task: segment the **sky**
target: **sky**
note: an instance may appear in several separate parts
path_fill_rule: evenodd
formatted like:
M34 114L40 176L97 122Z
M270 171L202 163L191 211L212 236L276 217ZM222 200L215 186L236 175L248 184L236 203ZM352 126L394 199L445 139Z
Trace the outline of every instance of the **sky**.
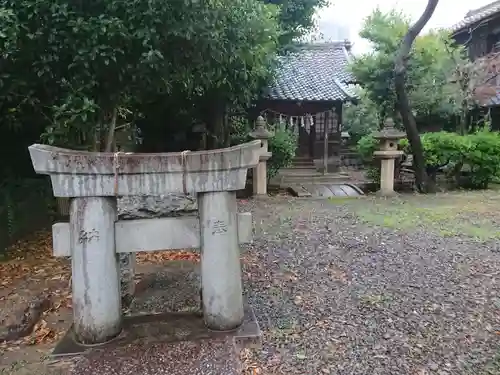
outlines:
M428 0L333 0L331 6L318 12L318 17L319 29L326 39L337 40L349 39L353 44L353 52L356 54L365 52L370 49L368 43L359 37L359 31L364 20L372 11L378 7L384 11L388 11L394 8L402 11L414 19L418 18L425 8ZM451 26L461 20L469 10L478 8L492 2L492 0L476 0L472 2L464 0L440 0L433 16L424 30L433 28L446 27Z

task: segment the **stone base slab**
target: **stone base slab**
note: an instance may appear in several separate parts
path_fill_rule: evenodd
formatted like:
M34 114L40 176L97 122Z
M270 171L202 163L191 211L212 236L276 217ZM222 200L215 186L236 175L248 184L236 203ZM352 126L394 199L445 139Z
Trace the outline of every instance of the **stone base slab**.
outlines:
M244 323L235 331L223 332L211 331L205 325L201 314L191 313L170 313L151 315L140 315L125 317L123 329L120 335L106 343L94 346L81 345L75 341L72 326L52 351L52 357L56 358L86 354L95 349L104 350L110 350L131 345L139 345L161 343L173 343L181 341L194 341L208 339L230 339L238 350L244 347L261 345L261 331L253 309L250 305L246 304Z

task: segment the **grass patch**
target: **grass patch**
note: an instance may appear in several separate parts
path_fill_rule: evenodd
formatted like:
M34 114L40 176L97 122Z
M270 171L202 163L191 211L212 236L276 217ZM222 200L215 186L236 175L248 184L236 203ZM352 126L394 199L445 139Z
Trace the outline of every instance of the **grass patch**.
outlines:
M348 202L353 200L357 200L365 198L364 196L342 196L336 197L338 196L332 196L334 197L329 197L328 200L333 203L337 203L341 204L345 202Z
M381 198L371 198L360 201L348 201L344 202L362 221L374 225L401 230L410 230L421 229L428 230L443 236L452 236L463 235L483 241L494 239L500 239L500 192L489 190L480 192L459 192L431 195L402 195L391 199Z

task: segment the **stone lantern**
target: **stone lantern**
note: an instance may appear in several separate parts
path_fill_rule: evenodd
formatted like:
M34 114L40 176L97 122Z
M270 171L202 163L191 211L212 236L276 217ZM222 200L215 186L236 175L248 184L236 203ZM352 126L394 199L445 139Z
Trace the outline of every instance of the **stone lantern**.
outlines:
M346 145L350 139L351 137L348 131L342 131L341 134L341 143L342 145Z
M272 155L268 150L268 140L273 134L266 129L267 122L262 116L258 116L258 118L256 119L254 131L249 134L253 138L261 141L261 152L258 165L253 171L253 191L254 195L267 195L267 161Z
M406 137L406 133L398 130L394 128L394 122L392 118L387 118L384 122L384 126L382 130L373 134L374 138L379 140L380 144L380 149L374 152L374 157L382 160L381 161L380 196L389 196L394 194L394 180L395 160L403 155L403 151L398 150L398 141Z

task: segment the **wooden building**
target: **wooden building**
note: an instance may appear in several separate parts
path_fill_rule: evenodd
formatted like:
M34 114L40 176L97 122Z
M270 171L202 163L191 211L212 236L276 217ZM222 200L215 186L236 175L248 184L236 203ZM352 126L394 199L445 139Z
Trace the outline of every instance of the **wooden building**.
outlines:
M468 12L465 17L451 28L452 37L456 42L465 46L469 57L473 62L490 54L500 53L500 1L495 1L480 8ZM493 77L492 82L497 85L496 94L494 90L486 99L478 103L480 107L489 109L496 129L500 129L500 77Z
M482 57L491 52L500 52L500 1L495 1L478 9L469 11L461 21L454 25L451 29L453 39L458 43L466 46L468 51L469 57L473 60Z
M342 108L344 103L355 99L355 94L350 86L355 80L346 68L352 56L350 50L351 44L347 41L316 44L308 44L300 46L297 50L282 57L275 81L267 90L264 97L258 103L258 112L266 117L269 123L292 127L299 134L299 145L297 151L297 156L302 159L310 159L317 167L325 165L323 156L327 153L328 171L334 171L339 164L342 116Z

